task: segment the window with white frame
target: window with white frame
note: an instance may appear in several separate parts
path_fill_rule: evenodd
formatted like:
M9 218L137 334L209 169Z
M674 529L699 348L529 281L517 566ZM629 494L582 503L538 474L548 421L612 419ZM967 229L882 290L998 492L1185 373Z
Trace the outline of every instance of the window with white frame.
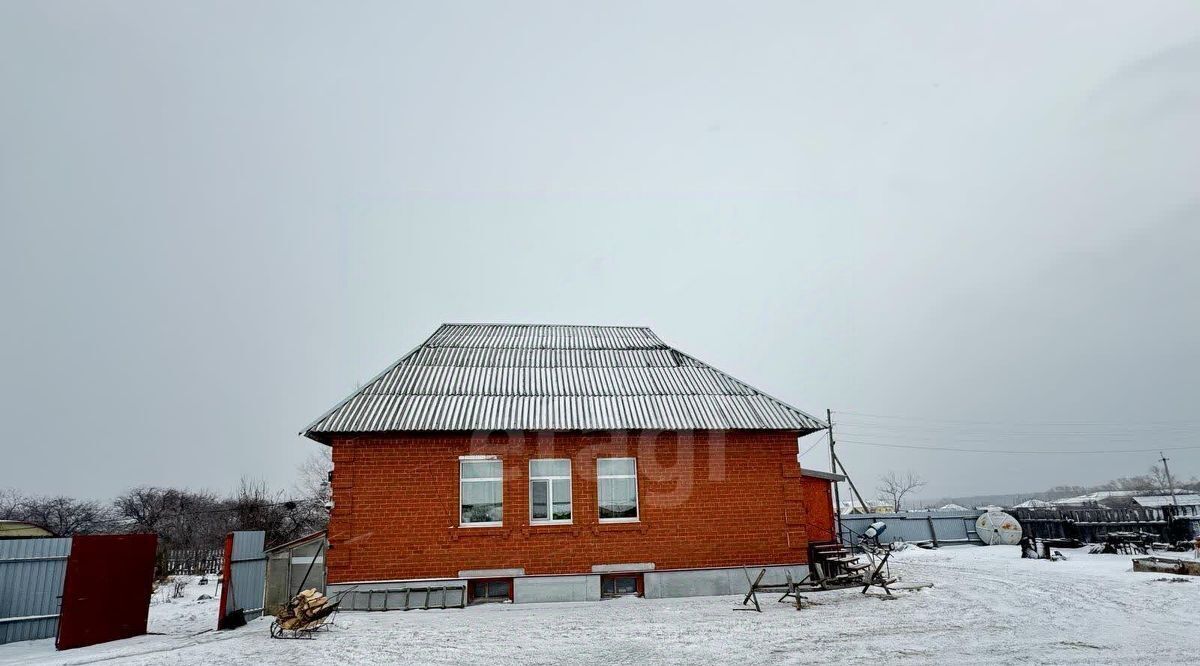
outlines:
M484 526L489 525L501 525L503 516L503 475L502 462L497 459L460 459L460 520L462 525Z
M572 519L571 480L571 463L569 459L534 459L529 462L530 519L531 523L570 523Z
M601 521L638 521L637 467L635 458L599 458L597 464L599 517Z

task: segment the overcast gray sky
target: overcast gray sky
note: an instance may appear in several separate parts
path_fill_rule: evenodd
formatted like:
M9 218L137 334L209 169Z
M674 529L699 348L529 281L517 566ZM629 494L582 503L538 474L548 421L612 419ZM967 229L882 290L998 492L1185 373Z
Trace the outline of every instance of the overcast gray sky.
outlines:
M135 484L176 484L227 490L244 474L287 487L299 462L318 446L295 433L445 321L643 324L669 342L809 412L844 411L928 420L842 416L844 460L865 488L887 469L914 469L931 480L926 495L1019 491L1145 472L1157 455L999 455L873 447L859 442L970 448L1075 450L1199 446L1200 6L1197 2L607 3L7 2L0 4L0 272L3 282L0 487L105 498ZM1177 475L1200 475L1200 449L1168 452ZM819 446L803 460L824 467L828 457Z

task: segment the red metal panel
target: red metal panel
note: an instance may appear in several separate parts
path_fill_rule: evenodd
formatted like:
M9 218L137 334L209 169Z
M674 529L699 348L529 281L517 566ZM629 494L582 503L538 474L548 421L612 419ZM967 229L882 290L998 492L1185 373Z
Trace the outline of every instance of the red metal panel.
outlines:
M836 540L834 525L834 515L833 502L831 494L831 482L822 479L811 477L804 477L800 480L807 512L808 530L811 538L815 541L829 541Z
M149 604L153 586L157 537L151 533L150 534L73 536L64 585L59 631L55 647L60 650L86 646L146 634Z
M234 536L232 533L228 533L225 538L223 549L223 564L219 583L220 589L218 620L217 629L225 628L227 608L227 603L229 592L232 587L232 575L231 575L233 544Z

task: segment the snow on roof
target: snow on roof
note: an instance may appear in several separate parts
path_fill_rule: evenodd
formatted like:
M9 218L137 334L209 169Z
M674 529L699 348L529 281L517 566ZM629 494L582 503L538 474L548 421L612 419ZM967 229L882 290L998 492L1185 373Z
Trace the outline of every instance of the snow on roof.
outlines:
M515 430L688 429L794 430L809 432L827 427L824 422L663 343L649 327L444 324L419 346L308 426L301 434L326 443L334 433L414 431Z
M1055 504L1048 501L1037 499L1031 499L1016 505L1012 508L1050 508L1055 506Z
M1176 503L1181 506L1187 506L1200 505L1200 494L1195 494L1191 493L1185 494L1176 493L1173 500L1171 495L1138 496L1133 498L1134 502L1143 507L1161 507L1175 504Z
M1052 500L1053 505L1069 505L1097 503L1107 499L1118 497L1132 497L1138 493L1145 491L1123 490L1111 490L1109 491L1099 491L1083 495Z
M951 503L940 507L936 510L941 511L968 511L967 507L955 503Z

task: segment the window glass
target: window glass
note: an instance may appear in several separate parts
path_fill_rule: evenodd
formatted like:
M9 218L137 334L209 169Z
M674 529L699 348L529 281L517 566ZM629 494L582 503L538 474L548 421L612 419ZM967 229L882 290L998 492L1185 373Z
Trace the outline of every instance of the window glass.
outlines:
M530 461L530 473L531 477L539 477L560 476L569 477L571 473L570 465L570 461L565 459L539 459Z
M597 460L598 468L599 476L636 475L636 460L633 458L602 458Z
M636 460L631 458L597 460L598 479L598 493L599 515L600 519L623 519L630 520L638 518L638 508L636 466Z
M502 463L498 460L463 460L461 463L461 470L462 478L466 479L487 478L498 478L502 476Z
M555 479L551 483L553 502L552 501L553 517L554 520L570 520L572 516L571 505L571 482L569 478L567 479Z
M488 594L489 598L507 598L510 593L510 583L507 581L490 581L488 587Z
M462 460L460 464L460 524L501 523L503 515L502 482L502 463L497 460Z
M616 594L636 594L637 588L636 578L632 577L619 577L615 579L615 590Z
M550 482L546 480L536 480L531 480L531 518L534 520L546 520L549 516L549 488Z

